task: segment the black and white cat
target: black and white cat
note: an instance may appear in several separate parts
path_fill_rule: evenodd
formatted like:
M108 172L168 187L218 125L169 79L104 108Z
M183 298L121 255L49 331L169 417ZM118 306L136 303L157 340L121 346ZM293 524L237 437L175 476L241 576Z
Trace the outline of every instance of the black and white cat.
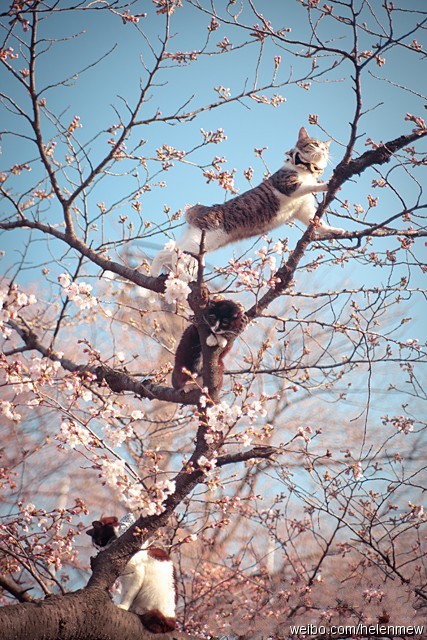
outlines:
M318 181L328 163L330 141L323 142L309 136L305 128L301 128L296 145L287 153L288 158L283 167L256 187L222 204L207 206L198 204L187 210L186 219L188 225L176 245L177 249L195 254L199 254L202 231L205 231L205 251L211 252L232 242L263 234L295 218L308 226L316 212L316 202L313 194L326 191L329 184ZM155 257L151 269L151 276L158 276L164 268L174 268L176 260L176 252L165 248ZM315 231L319 237L331 233L337 235L343 234L343 230L329 226L321 220Z
M173 564L167 552L162 549L153 547L142 548L142 549L133 555L120 576L122 591L119 607L139 615L142 623L151 633L165 633L176 629L176 580ZM92 528L86 532L92 539L93 546L99 550L105 549L133 523L132 519L123 528L123 519L120 523L115 515L92 522Z
M223 359L231 348L231 343L228 347L229 340L243 330L247 320L241 307L231 300L219 300L210 303L203 314L203 320L209 327L210 333L206 340L206 344L211 347L219 346L223 350L219 358L219 365L220 385L221 387L224 368ZM183 369L199 377L202 371L202 349L198 329L193 323L184 331L176 351L174 367L172 374L172 386L178 390L182 389L190 391L193 387L187 383L194 378L183 370Z

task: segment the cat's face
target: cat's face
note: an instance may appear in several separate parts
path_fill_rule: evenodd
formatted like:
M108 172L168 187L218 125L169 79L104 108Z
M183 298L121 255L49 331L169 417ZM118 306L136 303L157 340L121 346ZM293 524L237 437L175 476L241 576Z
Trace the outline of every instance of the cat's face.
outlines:
M119 524L117 517L113 516L111 517L104 517L97 521L92 521L92 528L86 531L87 535L92 536L92 543L95 548L99 550L104 548L113 540L117 537L116 528Z
M242 317L242 310L237 304L230 300L222 300L211 303L207 308L204 317L209 326L211 331L216 334L220 334L228 332L232 332L236 330L236 326L240 321Z
M310 165L312 171L322 173L327 165L329 157L329 151L330 141L324 142L310 137L305 129L301 127L295 149L293 151L292 157L295 159L297 153L301 161Z

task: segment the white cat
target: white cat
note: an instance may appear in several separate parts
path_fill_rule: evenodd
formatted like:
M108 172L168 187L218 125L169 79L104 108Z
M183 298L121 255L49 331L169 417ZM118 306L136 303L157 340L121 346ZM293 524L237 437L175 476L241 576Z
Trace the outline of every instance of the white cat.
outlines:
M139 615L144 626L153 633L165 633L176 629L176 578L173 564L167 552L159 548L147 547L134 554L119 577L122 586L121 601L119 607ZM126 516L120 523L116 517L104 517L97 521L92 521L92 528L85 532L91 536L94 547L100 550L105 549L133 523L133 516Z
M313 194L326 191L328 187L327 183L318 181L328 163L330 142L323 142L310 137L305 129L301 127L296 146L288 152L288 158L283 167L256 187L222 204L207 206L198 204L188 209L186 215L187 227L175 246L178 250L198 254L203 230L205 233L205 251L210 252L235 241L263 234L293 219L297 219L308 226L314 217L316 209L316 202ZM165 248L156 255L151 268L151 276L158 276L165 267L175 270L177 252ZM317 236L329 234L341 235L344 230L329 226L321 219L316 229Z

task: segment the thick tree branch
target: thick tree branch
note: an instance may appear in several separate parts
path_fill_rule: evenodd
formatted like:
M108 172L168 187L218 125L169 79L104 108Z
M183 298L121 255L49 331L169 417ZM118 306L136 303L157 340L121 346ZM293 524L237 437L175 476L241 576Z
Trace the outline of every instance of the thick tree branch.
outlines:
M127 640L149 640L154 637L143 626L138 616L121 609L113 603L107 591L95 587L91 587L63 596L52 596L41 602L12 605L0 608L1 640L14 640L21 638L36 640L73 640L77 638L76 629L79 629L79 637L85 640L110 640L114 639ZM155 637L159 640L197 640L194 636L176 632L168 634L159 634Z

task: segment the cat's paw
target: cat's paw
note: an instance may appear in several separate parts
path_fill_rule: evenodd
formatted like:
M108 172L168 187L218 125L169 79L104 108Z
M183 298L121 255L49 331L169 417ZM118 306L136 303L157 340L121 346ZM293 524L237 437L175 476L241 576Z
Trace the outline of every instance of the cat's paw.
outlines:
M206 341L206 345L212 347L214 347L218 345L219 344L217 336L215 334L211 333L207 338Z
M129 610L129 606L131 606L126 604L126 603L121 603L117 605L118 607L119 608L120 608L127 611Z
M219 335L218 337L217 335L217 343L223 350L227 345L227 339L223 336Z
M329 184L326 182L321 182L314 186L313 192L314 192L318 193L327 191L329 187Z
M343 229L339 228L331 227L325 224L322 224L316 228L316 235L320 238L327 235L334 235L338 237L341 236L347 232Z

